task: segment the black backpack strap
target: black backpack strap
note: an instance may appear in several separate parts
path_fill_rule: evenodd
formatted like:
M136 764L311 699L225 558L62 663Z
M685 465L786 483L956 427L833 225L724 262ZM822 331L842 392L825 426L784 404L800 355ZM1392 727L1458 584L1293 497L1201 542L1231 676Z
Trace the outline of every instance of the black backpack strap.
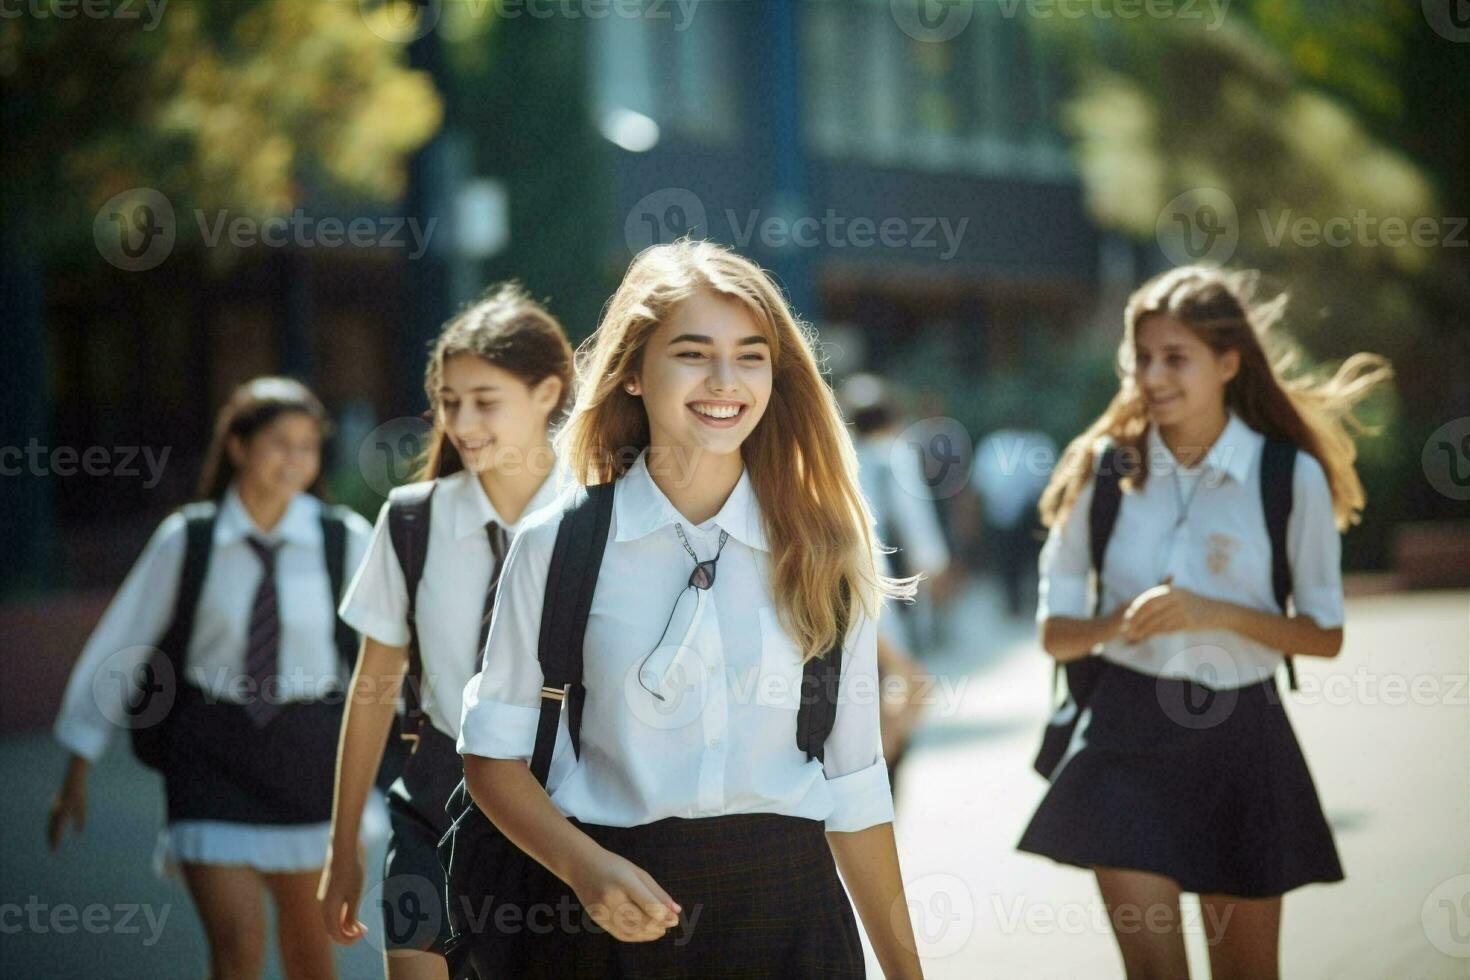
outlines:
M831 649L823 656L810 658L804 663L797 723L796 743L798 748L805 753L808 759L823 760L825 743L835 724L843 655L851 608L851 597L848 582L844 579L840 586L840 604L837 623L837 637Z
M1285 613L1292 590L1292 580L1287 543L1287 528L1294 503L1294 471L1298 449L1293 443L1276 439L1267 439L1263 446L1260 470L1260 489L1264 515L1271 547L1273 592L1279 608ZM1298 684L1292 655L1286 653L1285 662L1290 690L1298 690Z
M548 569L537 656L544 676L536 741L530 768L543 787L548 777L562 702L567 700L569 732L575 754L580 755L580 724L585 692L582 682L585 631L610 526L615 483L588 486L582 498L566 512L559 527Z
M340 659L349 674L355 666L357 651L357 640L355 632L335 611L343 595L345 585L347 532L343 508L335 505L323 507L320 520L322 530L324 559L327 567L334 629L334 639Z
M211 500L186 505L182 510L186 520L186 544L171 622L159 645L169 659L176 679L181 675L193 629L195 614L211 556L217 507Z
M388 514L388 529L391 543L404 578L407 598L407 621L409 629L408 666L403 687L404 707L403 739L417 741L423 723L422 700L423 667L416 622L416 593L425 569L432 503L436 481L430 480L395 488L390 494Z

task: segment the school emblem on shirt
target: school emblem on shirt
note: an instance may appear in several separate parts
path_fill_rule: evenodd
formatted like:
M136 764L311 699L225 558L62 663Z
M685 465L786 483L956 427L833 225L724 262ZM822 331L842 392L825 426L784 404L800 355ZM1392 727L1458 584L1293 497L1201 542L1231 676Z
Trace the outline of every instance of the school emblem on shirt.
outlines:
M1239 549L1239 542L1228 535L1220 533L1211 533L1207 539L1209 548L1206 558L1206 566L1212 574L1218 575L1223 573L1228 565L1232 556Z

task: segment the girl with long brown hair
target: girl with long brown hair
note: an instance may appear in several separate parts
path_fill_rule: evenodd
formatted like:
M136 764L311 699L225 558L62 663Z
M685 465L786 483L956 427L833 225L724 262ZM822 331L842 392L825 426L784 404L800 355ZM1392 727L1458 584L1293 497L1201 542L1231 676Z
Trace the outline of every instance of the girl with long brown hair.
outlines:
M553 501L558 490L549 432L570 392L572 349L558 321L516 284L503 284L451 319L432 346L424 378L432 425L417 481L394 490L380 514L369 553L341 607L342 618L363 634L364 644L342 728L330 859L321 879L321 918L334 941L350 945L369 932L355 917L365 876L357 845L361 815L393 721L400 690L409 709L404 736L413 746L400 777L388 791L391 829L379 902L386 975L392 980L431 980L448 976L442 948L448 933L443 873L434 849L449 826L444 806L463 773L455 744L461 717L460 694L481 663L501 562L526 516Z
M248 978L260 975L265 955L264 892L273 899L283 974L289 978L333 977L332 947L313 920L316 884L325 857L331 798L332 750L356 637L338 625L335 608L342 581L365 553L370 529L365 519L344 508L326 506L312 493L319 485L321 446L331 427L323 405L303 384L289 378L261 377L239 386L221 410L199 488L199 500L170 515L156 530L92 633L68 684L54 731L73 756L47 824L53 851L68 821L80 829L86 809L86 775L118 727L132 729L135 753L163 775L168 815L156 858L162 866L179 867L206 933L212 978Z
M912 594L912 584L879 577L870 518L858 487L854 450L813 353L812 340L765 271L721 246L688 240L649 248L635 259L580 356L578 400L561 438L568 467L583 485L614 482L609 533L586 620L580 754L567 743L565 711L545 790L529 770L544 679L536 654L548 567L564 510L553 509L519 536L509 556L492 624L486 668L468 690L460 743L469 791L480 808L533 862L551 909L572 911L522 937L529 950L514 976L862 976L863 956L845 880L887 977L917 977L921 970L905 909L892 825L892 800L879 737L875 621L884 595ZM819 755L797 748L803 666L816 657L841 657L834 723Z
M1121 388L1104 413L1070 444L1041 501L1041 515L1051 531L1042 554L1038 620L1043 648L1061 664L1098 654L1085 699L1073 690L1074 729L1019 848L1094 871L1130 979L1188 976L1179 909L1180 891L1200 895L1213 978L1276 977L1283 893L1309 883L1341 881L1343 871L1310 774L1281 702L1275 679L1285 654L1332 658L1343 644L1339 532L1357 520L1365 499L1354 466L1354 405L1391 373L1381 357L1356 353L1327 381L1290 376L1291 352L1269 355L1286 298L1258 301L1255 274L1192 265L1163 273L1143 285L1129 298L1119 359Z

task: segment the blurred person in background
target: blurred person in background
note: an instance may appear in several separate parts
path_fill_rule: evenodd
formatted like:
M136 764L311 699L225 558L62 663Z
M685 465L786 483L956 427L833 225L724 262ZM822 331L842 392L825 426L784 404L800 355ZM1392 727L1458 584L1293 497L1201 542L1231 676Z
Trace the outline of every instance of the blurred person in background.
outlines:
M266 916L261 894L273 899L282 970L288 979L334 977L333 951L315 913L315 889L327 853L335 740L357 638L335 616L341 580L364 556L372 529L360 515L319 500L321 449L331 423L315 394L293 379L263 376L240 386L220 412L195 503L168 516L156 530L97 625L71 675L55 726L56 738L73 753L47 822L48 845L55 851L68 822L81 831L86 813L86 778L117 727L133 727L135 753L163 774L168 817L155 858L156 870L179 868L205 930L213 978L257 978L264 967ZM116 703L105 700L109 677L122 680Z
M434 424L416 482L396 489L381 510L369 552L341 606L342 618L365 636L360 663L342 725L330 853L320 886L322 920L333 941L350 945L368 933L356 916L365 878L358 827L402 689L412 753L387 794L392 832L385 857L380 905L385 969L390 980L442 980L448 976L443 947L449 936L444 873L435 849L451 823L445 805L464 773L457 748L463 689L482 665L498 579L510 542L531 513L555 501L559 487L548 432L571 392L572 350L559 322L518 285L500 285L448 322L431 349L424 382ZM416 577L410 598L407 575Z
M986 548L1002 581L1007 609L1012 618L1027 614L1032 602L1037 558L1041 549L1042 529L1036 508L1056 460L1056 445L1044 432L1020 428L1009 419L1007 425L986 435L977 446L972 466L971 480L980 501Z
M1282 653L1332 658L1341 650L1344 618L1339 533L1357 520L1366 500L1354 467L1353 406L1391 373L1382 357L1356 353L1327 381L1285 377L1286 360L1268 360L1267 334L1281 315L1284 296L1265 304L1254 299L1255 275L1195 265L1166 272L1137 288L1127 304L1119 361L1121 388L1103 414L1070 444L1042 499L1042 517L1051 529L1043 552L1037 617L1044 649L1068 670L1076 722L1065 750L1047 774L1052 783L1018 845L1020 849L1094 871L1129 980L1188 977L1179 893L1198 893L1206 924L1210 974L1217 980L1267 980L1279 976L1279 937L1283 895L1301 886L1344 878L1335 842L1275 679L1283 664L1294 681L1292 662ZM1152 927L1137 929L1140 913Z

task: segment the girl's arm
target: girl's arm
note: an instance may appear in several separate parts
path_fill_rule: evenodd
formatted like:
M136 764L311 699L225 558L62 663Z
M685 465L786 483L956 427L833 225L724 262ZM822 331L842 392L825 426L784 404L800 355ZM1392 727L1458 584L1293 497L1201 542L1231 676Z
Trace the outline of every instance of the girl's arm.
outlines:
M1107 642L1120 634L1126 607L1121 606L1108 615L1097 618L1075 618L1063 616L1049 616L1043 621L1041 629L1041 644L1044 650L1057 660L1063 663L1083 658L1096 646Z
M839 871L850 893L880 963L885 978L917 978L923 976L905 897L892 822L887 822L852 832L829 831L826 836ZM895 914L901 906L905 914Z
M337 763L329 848L318 892L325 927L332 940L349 945L366 934L366 926L355 918L363 882L363 869L359 843L362 813L380 766L407 663L406 647L386 645L365 637L354 670L344 710Z
M1336 657L1343 643L1342 627L1323 628L1304 612L1291 616L1251 608L1224 600L1210 598L1174 586L1167 580L1163 584L1141 594L1125 611L1123 635L1132 642L1152 636L1176 632L1214 629L1229 630L1273 649L1307 656Z
M510 841L573 889L592 919L622 942L654 941L677 924L681 908L644 869L602 847L574 825L556 808L523 759L495 759L465 754L466 785L477 805Z

